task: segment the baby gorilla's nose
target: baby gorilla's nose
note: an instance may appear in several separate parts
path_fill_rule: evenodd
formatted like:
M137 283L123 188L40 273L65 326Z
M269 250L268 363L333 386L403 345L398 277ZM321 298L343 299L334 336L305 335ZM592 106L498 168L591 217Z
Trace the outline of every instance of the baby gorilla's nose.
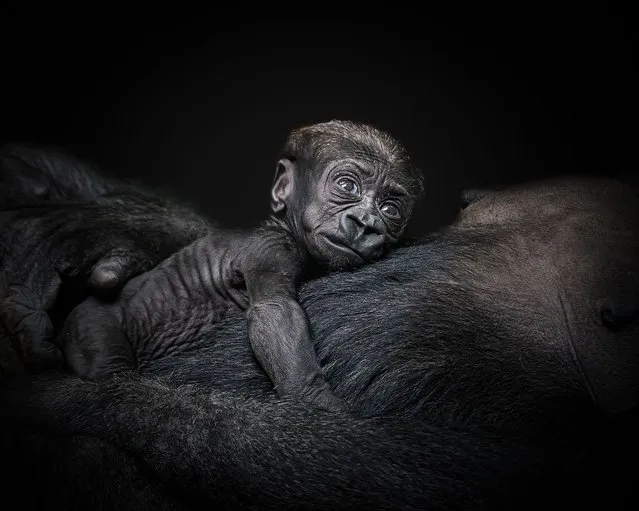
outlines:
M385 240L384 231L384 224L381 219L377 216L368 212L358 211L346 213L342 218L341 225L345 239L348 240L350 247L360 255L364 260L372 260L381 257L384 247Z

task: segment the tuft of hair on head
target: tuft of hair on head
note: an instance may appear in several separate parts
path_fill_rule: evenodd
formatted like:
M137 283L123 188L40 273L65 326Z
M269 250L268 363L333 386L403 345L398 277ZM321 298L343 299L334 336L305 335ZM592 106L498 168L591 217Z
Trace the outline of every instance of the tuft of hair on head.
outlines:
M400 142L388 133L368 124L346 120L330 120L330 121L304 126L294 130L290 133L278 158L303 163L324 163L330 161L338 149L358 156L366 156L381 157L401 173L410 181L411 190L417 198L424 192L424 180L421 171L414 166L406 149Z

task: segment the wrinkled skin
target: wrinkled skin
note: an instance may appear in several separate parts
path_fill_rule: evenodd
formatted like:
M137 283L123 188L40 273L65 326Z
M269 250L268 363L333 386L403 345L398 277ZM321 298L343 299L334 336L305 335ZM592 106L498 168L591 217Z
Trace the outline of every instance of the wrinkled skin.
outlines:
M388 134L367 125L344 121L333 121L309 126L292 132L281 153L271 194L272 220L284 223L299 245L307 251L312 260L331 270L350 269L380 258L398 242L406 227L416 201L423 191L423 177L413 166L404 148Z
M316 358L307 318L296 297L300 281L323 271L352 269L380 258L398 241L407 224L415 202L423 189L422 176L412 165L403 147L389 135L370 126L346 121L329 121L294 130L289 136L279 160L271 193L271 213L261 227L244 231L216 230L189 245L152 270L127 284L115 304L107 304L94 297L78 306L69 317L58 340L70 368L81 377L97 379L145 364L145 351L151 339L155 350L178 349L193 319L176 318L175 309L196 311L200 322L219 322L231 310L246 310L249 340L256 357L270 378L278 396L292 396L327 408L342 409L345 403L335 397Z
M56 372L32 379L23 387L6 387L0 400L7 463L12 467L5 494L19 486L22 501L81 507L96 505L142 509L244 508L561 509L592 505L615 509L636 508L636 502L625 502L639 481L626 462L637 458L636 421L638 362L639 214L636 191L603 179L543 183L492 193L468 203L455 224L413 246L399 249L385 259L354 272L327 276L302 286L300 300L308 315L320 360L337 395L348 401L355 416L326 412L287 399L273 400L267 379L250 353L243 316L234 313L218 324L193 324L189 341L168 352L149 350L149 360L141 375L123 375L96 384Z

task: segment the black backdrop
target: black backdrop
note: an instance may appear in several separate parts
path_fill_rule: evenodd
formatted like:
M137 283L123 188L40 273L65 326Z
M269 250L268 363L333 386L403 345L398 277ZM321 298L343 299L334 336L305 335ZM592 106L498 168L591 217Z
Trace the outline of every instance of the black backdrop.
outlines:
M4 8L0 77L2 85L1 141L25 141L65 147L117 173L162 187L228 226L247 226L264 216L276 156L289 130L300 125L337 118L367 121L389 131L405 143L426 175L428 191L411 227L413 235L448 221L455 210L459 188L509 183L560 173L609 174L631 170L637 165L637 94L636 37L630 14L504 12L474 17L432 19L417 11L387 13L383 22L249 20L221 9L195 13L156 13L152 20L145 15L114 12L98 5L91 12ZM302 4L310 13L330 10L322 4Z

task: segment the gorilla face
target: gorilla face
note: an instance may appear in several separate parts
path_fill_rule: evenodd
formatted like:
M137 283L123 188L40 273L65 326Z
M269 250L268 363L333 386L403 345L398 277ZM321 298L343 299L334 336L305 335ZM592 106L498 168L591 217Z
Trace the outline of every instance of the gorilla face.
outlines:
M423 189L422 176L410 163L401 145L389 135L369 126L341 121L333 121L294 131L284 152L286 156L279 161L272 193L272 213L283 218L293 235L314 261L329 269L346 269L379 259L395 244L405 230L413 208Z
M414 199L399 183L393 174L393 170L389 163L370 158L349 158L333 162L320 171L317 179L308 180L306 189L300 190L300 202L302 206L297 224L301 227L300 234L311 257L331 268L355 267L382 257L390 247L396 243L405 229L413 207Z

